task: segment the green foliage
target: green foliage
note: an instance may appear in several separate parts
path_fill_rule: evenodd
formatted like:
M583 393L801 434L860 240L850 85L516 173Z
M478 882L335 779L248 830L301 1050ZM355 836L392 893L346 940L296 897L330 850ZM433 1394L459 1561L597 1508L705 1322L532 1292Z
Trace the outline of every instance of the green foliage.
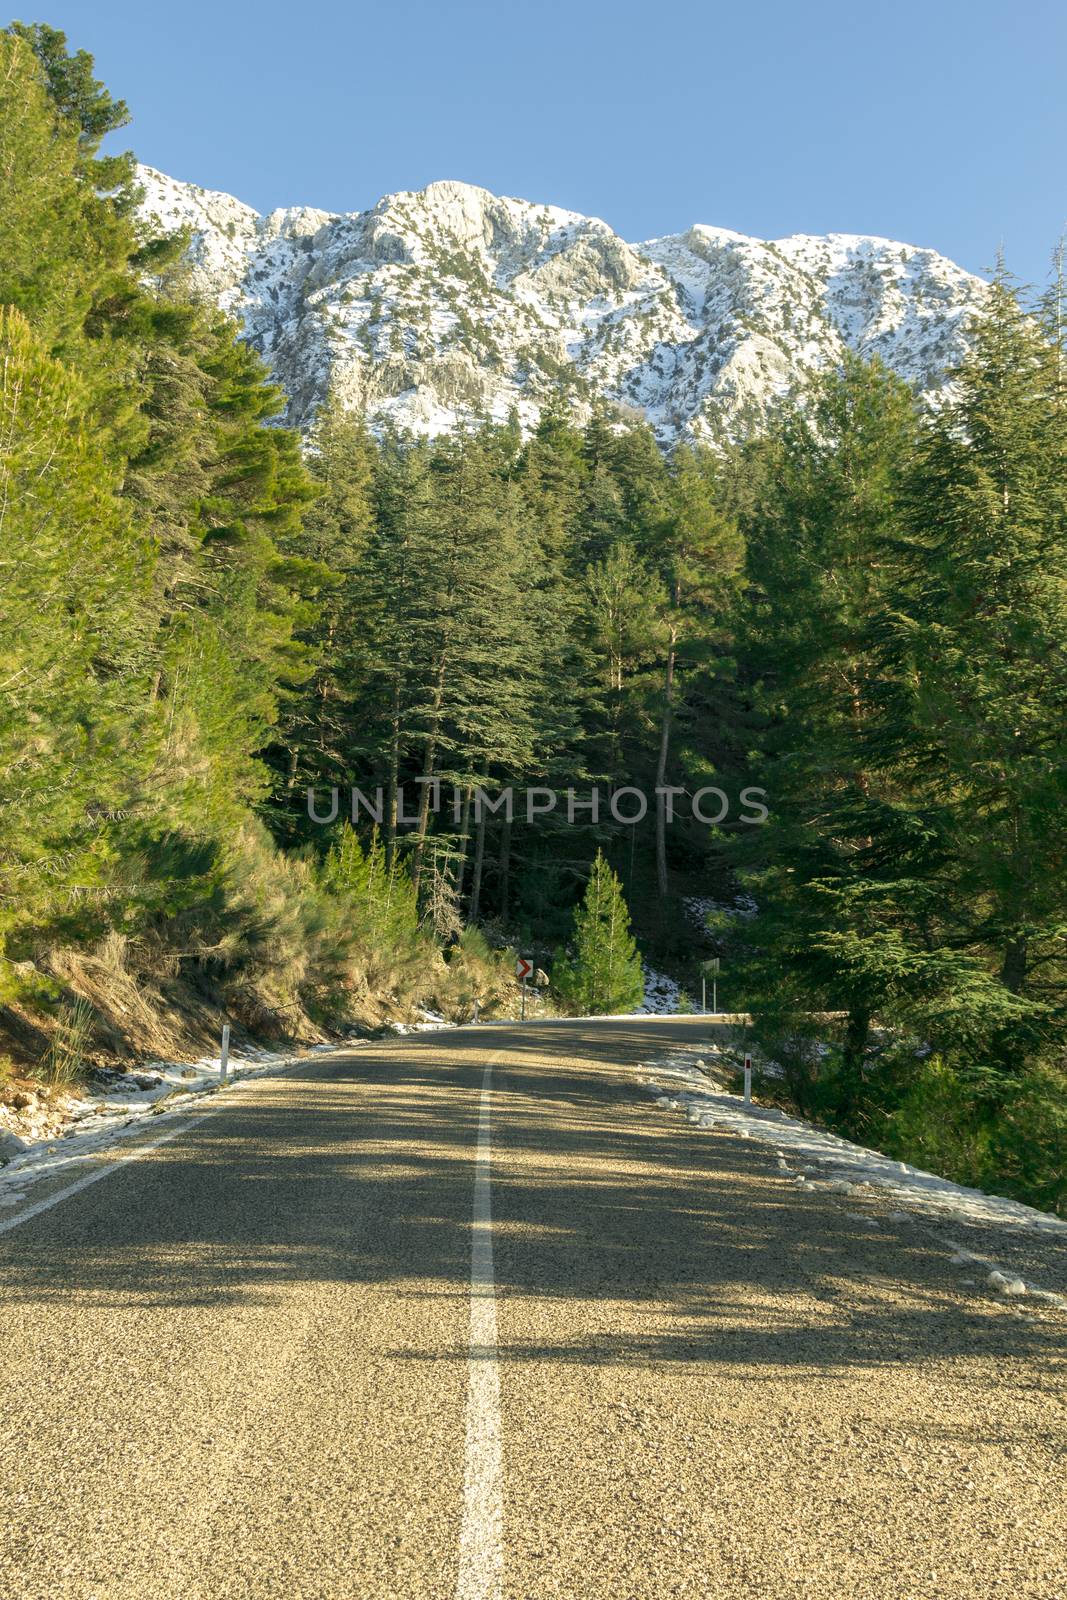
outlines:
M93 59L86 51L81 50L72 55L67 51L65 35L45 24L26 25L15 21L9 30L12 37L23 40L32 50L42 69L51 100L63 118L76 127L80 149L86 158L93 158L103 137L129 122L128 109L123 101L114 101L104 85L93 77ZM110 169L105 172L94 166L89 175L102 187Z
M630 931L630 920L620 883L599 850L593 863L582 904L575 909L573 939L569 952L557 959L552 976L553 984L567 1008L579 1014L605 1014L632 1011L641 1001L644 986L641 960Z
M399 950L413 946L418 936L418 915L414 890L405 868L399 862L387 863L381 840L375 832L366 853L362 850L354 830L346 824L337 844L332 847L323 865L322 882L345 906L346 912L351 918L356 939L368 950L389 947Z
M136 800L149 762L147 688L152 640L141 619L151 572L150 550L116 495L116 476L96 445L87 422L85 386L45 351L20 312L0 308L0 587L0 784L6 800L0 811L0 942L59 921L89 930L102 916L110 866L116 857L116 815Z
M1019 1073L1009 1078L999 1071L982 1068L966 1058L917 1052L913 1042L887 1048L869 1064L864 1095L857 1097L838 1052L823 1063L806 1104L808 1111L840 1133L900 1159L969 1186L1015 1198L1067 1216L1067 1084L1062 1073L1040 1063L1021 1063Z
M83 118L92 125L94 117L86 85L66 85L60 54L62 37L48 30L47 63L42 65L29 40L42 31L16 28L0 32L0 216L4 245L0 258L0 302L21 309L50 350L79 351L84 359L87 322L109 291L114 291L135 244L131 226L114 203L100 196L85 172ZM71 96L82 105L79 117L72 114ZM52 98L51 82L61 91L61 103Z
M348 981L363 992L401 994L413 985L418 968L431 965L434 944L421 932L415 890L406 867L396 859L388 860L380 837L375 831L365 852L354 830L346 823L325 857L317 880L332 905L335 934L348 956Z
M903 536L891 615L879 634L877 663L885 685L877 733L879 761L900 772L912 816L919 810L930 838L921 862L952 914L954 943L983 953L1002 986L1025 1003L1060 1008L1067 997L1064 937L1067 897L1061 866L1067 856L1067 775L1054 753L1062 736L1062 708L1067 699L1067 417L1060 378L1063 350L1025 315L1003 280L992 288L987 315L975 331L973 353L958 373L956 400L926 432L901 508ZM1007 1030L1000 1047L1010 1054L1014 1035Z
M497 949L492 947L479 928L470 926L463 930L450 952L446 972L435 991L435 999L443 1014L459 1022L469 1022L477 1018L484 1021L495 1015L514 1015L515 994L514 967L515 951L508 947Z
M50 28L15 26L0 33L0 472L4 559L0 571L0 769L6 802L0 812L0 938L8 949L0 985L6 994L33 982L31 961L60 941L90 941L113 927L131 935L145 962L233 974L245 959L247 976L268 971L257 950L285 921L281 907L302 875L297 866L267 866L249 809L267 794L271 779L261 757L282 701L310 671L300 634L320 571L281 552L312 492L294 436L270 425L280 398L230 322L189 299L177 261L182 241L143 240L134 226L131 160L96 157L102 135L121 125L126 113L93 78L91 59Z
M882 373L852 365L826 382L810 418L786 418L776 434L751 452L756 488L743 512L749 582L740 617L774 822L737 857L761 908L755 924L735 930L732 953L764 1030L799 1042L789 1076L797 1102L857 1136L971 1181L1043 1201L1056 1191L1067 1013L1062 764L1056 759L1067 692L1067 510L1061 347L998 280L951 399L938 416L919 421L905 393ZM821 1064L804 1055L802 1015L813 1008L843 1014L836 1054ZM905 1069L905 1038L932 1052L921 1070Z

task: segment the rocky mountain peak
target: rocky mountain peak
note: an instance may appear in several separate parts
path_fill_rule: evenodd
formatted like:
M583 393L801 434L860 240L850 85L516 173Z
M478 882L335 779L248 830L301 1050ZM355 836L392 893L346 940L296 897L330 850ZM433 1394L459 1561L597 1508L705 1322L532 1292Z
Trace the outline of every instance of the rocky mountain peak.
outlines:
M582 407L598 397L644 413L665 443L683 436L713 441L742 436L761 425L771 408L848 350L878 358L934 399L966 349L968 323L984 302L985 283L931 250L874 237L839 234L761 240L700 223L677 235L631 245L601 220L448 180L385 196L368 211L343 214L296 206L261 216L239 200L141 168L145 214L166 227L189 227L194 275L199 287L236 315L289 396L288 421L305 427L330 389L372 420L433 433L516 410L524 426L532 426L545 399L562 386Z

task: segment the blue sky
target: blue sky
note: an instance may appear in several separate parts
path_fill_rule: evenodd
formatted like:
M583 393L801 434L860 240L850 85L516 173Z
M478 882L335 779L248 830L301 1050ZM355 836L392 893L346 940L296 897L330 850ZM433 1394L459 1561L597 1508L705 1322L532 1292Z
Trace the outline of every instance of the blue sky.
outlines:
M48 21L96 56L99 74L134 112L126 137L141 159L176 176L230 192L261 210L300 202L334 210L361 210L385 193L448 177L600 216L634 242L703 221L768 238L794 232L870 232L934 247L975 271L988 266L1001 246L1017 277L1040 281L1067 215L1062 156L1067 144L1067 9L1062 0L924 0L796 0L605 2L601 0L401 0L369 6L353 0L212 0L165 7L140 0L37 0L43 9L23 18Z

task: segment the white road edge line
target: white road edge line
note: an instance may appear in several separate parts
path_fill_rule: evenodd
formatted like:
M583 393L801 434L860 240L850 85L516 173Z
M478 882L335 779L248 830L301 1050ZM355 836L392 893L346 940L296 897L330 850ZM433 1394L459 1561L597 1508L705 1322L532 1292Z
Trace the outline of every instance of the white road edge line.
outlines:
M218 1107L211 1108L170 1128L155 1140L111 1156L81 1178L39 1201L28 1206L13 1217L0 1221L0 1234L10 1231L46 1211L71 1196L119 1170L123 1165L149 1154L216 1113Z
M6 1233L115 1171L123 1164L137 1159L152 1152L225 1108L224 1102L208 1105L152 1141L122 1152L114 1145L72 1157L70 1161L93 1161L98 1155L105 1159L91 1173L42 1200L25 1208L13 1217L0 1222L0 1234ZM244 1080L256 1081L281 1074L299 1058L286 1058L261 1070L230 1076L224 1087L231 1088ZM350 1053L339 1047L330 1054ZM41 1173L37 1181L43 1181L48 1173ZM198 1091L198 1098L207 1098L206 1094ZM327 1058L325 1051L319 1059Z
M475 1173L471 1254L470 1321L463 1505L456 1600L501 1600L503 1569L502 1443L491 1207L491 1061L484 1069L480 1098Z

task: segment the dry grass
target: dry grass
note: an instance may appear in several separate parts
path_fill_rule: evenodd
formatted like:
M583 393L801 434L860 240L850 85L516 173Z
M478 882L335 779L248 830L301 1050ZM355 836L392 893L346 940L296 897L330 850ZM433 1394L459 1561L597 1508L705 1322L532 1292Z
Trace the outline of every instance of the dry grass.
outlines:
M79 998L72 1003L63 1006L58 1017L51 1045L41 1065L40 1075L44 1082L53 1088L68 1088L80 1081L84 1075L86 1053L92 1032L94 1019L93 1009L85 999Z

